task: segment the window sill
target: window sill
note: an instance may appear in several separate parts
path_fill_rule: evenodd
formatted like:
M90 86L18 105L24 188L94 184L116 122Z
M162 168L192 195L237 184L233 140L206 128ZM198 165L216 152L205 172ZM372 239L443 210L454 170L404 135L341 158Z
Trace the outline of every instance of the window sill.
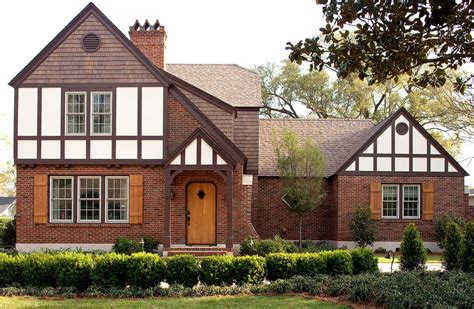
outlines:
M108 227L115 228L129 228L132 226L128 223L47 223L46 226L51 227L57 227L78 228L82 228L86 227L91 228L104 228Z

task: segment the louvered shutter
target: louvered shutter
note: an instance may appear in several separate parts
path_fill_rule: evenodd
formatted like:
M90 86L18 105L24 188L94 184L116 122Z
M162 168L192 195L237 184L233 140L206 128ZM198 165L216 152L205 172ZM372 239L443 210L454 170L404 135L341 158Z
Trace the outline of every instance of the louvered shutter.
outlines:
M382 200L381 193L381 184L379 183L371 183L370 186L370 202L371 218L374 220L380 220L381 218L381 198Z
M130 178L130 224L142 224L143 210L143 175L131 175Z
M433 220L434 200L433 196L434 192L433 187L433 183L424 183L422 186L422 219L425 220Z
M34 178L34 224L47 224L47 216L48 194L48 175L35 175Z

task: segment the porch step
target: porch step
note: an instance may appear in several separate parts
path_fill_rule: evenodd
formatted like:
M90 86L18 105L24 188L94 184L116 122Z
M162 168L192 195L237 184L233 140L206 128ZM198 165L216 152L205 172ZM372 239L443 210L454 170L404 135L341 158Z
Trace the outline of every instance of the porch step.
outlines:
M179 248L165 248L163 251L163 257L167 257L179 255L188 254L192 255L196 257L202 257L214 255L233 255L233 251L225 248L219 247L185 247Z

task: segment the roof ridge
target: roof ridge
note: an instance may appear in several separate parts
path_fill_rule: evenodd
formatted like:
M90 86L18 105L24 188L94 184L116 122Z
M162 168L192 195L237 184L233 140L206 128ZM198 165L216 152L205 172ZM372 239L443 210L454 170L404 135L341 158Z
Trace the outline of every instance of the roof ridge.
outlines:
M256 75L260 75L257 72L251 69L245 67L241 65L234 63L168 63L165 65L190 65L209 66L234 66L240 69L245 70Z
M370 122L374 124L376 124L374 120L370 119L360 119L340 118L316 118L312 119L304 118L259 118L259 120L266 121L275 121L304 122L304 121L309 122L314 122L321 121L319 122L329 121L345 121L364 122Z

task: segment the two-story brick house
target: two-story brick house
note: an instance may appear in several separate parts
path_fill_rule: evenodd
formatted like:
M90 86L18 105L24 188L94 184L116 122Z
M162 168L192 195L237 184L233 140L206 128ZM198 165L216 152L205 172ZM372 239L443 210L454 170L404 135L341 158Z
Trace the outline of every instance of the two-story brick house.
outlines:
M227 252L249 235L266 237L278 233L290 239L296 239L296 220L281 200L280 185L270 136L286 127L302 136L313 136L327 158L326 182L328 193L323 206L306 217L305 238L351 245L348 228L351 212L359 205L370 205L382 246L397 246L406 222L417 222L426 240L433 242L433 219L445 212L466 216L466 199L463 192L464 170L403 108L379 124L364 120L258 120L261 101L259 78L254 72L235 65L194 65L165 63L166 33L163 25L137 22L130 28L130 40L91 2L9 83L15 90L14 157L17 168L17 249L36 250L43 248L109 249L117 236L138 239L149 236L159 239L165 253L174 254L188 249Z

